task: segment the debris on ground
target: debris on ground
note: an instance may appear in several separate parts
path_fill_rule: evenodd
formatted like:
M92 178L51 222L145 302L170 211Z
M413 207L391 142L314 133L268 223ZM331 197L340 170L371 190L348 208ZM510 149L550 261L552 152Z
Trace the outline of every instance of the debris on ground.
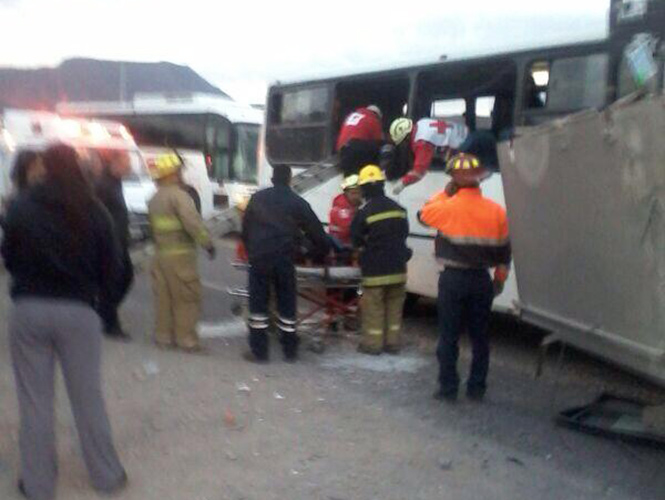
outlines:
M274 399L279 400L283 400L286 398L277 392L274 392L273 395Z
M244 393L251 393L251 389L246 383L242 382L237 382L236 384L236 388L237 392Z

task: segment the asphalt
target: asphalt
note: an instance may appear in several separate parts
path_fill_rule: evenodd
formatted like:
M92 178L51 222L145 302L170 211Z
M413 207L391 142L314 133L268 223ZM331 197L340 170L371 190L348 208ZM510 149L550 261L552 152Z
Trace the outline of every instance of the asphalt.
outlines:
M558 427L553 420L559 410L591 401L604 390L653 402L665 401L664 391L583 354L567 349L559 365L556 350L548 356L543 377L534 379L540 333L508 318L496 317L492 324L493 352L489 395L481 405L463 399L453 406L434 401L436 320L433 305L425 300L405 321L406 350L399 356L366 357L355 352L355 336L325 337L326 351L318 355L304 348L299 364L284 364L274 343L270 365L258 366L244 362L245 334L241 319L232 315L235 303L225 289L244 284L244 275L230 267L231 248L223 248L216 262L201 261L202 276L206 285L202 329L211 352L207 357L159 350L151 345L152 303L148 271L143 270L123 309L123 320L135 339L130 345L107 341L104 345L105 391L117 446L130 478L129 488L115 498L143 500L263 500L476 499L665 499L665 451L618 442ZM0 499L16 499L18 414L6 338L6 320L0 323ZM58 380L59 499L78 500L97 498L88 483L62 381ZM0 295L0 317L6 318L10 300L4 292ZM461 366L464 373L469 360L469 348L463 343ZM0 276L1 286L6 289L6 277Z

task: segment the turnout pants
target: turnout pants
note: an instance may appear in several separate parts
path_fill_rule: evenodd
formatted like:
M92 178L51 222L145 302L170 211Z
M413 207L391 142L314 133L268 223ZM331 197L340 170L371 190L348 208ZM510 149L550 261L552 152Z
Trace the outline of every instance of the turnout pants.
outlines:
M20 475L29 498L35 500L52 500L55 495L57 470L54 412L54 382L56 357L60 362L76 425L84 458L93 486L99 491L111 491L124 482L126 476L114 447L101 386L101 352L102 338L100 321L93 309L81 303L62 300L24 298L16 301L10 314L10 344L20 412L20 426L19 445L21 458Z
M152 271L156 323L155 328L155 340L158 345L179 347L183 349L191 349L199 347L199 340L196 328L201 314L201 284L197 266L197 255L195 251L174 255L157 255L154 260Z
M277 326L284 354L288 359L296 356L300 340L296 332L296 280L294 263L289 259L279 255L272 258L266 258L251 262L249 273L249 345L252 352L258 359L267 359L269 354L269 340L268 333L270 322L270 315L269 306L271 289L275 291L277 308Z
M380 353L384 348L393 349L399 349L402 323L403 309L406 293L405 283L385 286L364 287L360 305L362 317L362 334L361 345L365 350Z
M459 383L457 368L459 338L463 330L468 330L472 345L472 361L470 373L467 383L467 390L484 394L489 366L489 346L488 329L494 293L491 279L488 270L466 270L449 268L442 272L439 279L438 316L440 335L437 353L440 368L439 381L442 392L449 394L457 394Z

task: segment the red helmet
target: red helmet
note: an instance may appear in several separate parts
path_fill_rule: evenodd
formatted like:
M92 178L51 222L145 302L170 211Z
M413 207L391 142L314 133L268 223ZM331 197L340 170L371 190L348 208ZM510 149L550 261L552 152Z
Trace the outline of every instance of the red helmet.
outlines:
M481 182L491 174L482 164L478 158L474 155L466 153L459 153L452 157L448 162L446 168L446 173L450 175L454 179L459 181L474 182Z

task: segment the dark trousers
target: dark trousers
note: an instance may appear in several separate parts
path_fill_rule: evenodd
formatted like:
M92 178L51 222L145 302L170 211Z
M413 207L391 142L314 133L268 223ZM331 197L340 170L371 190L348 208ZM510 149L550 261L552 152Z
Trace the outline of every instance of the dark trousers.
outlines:
M352 175L357 175L364 166L371 164L377 165L379 161L379 155L381 146L381 142L377 141L372 141L352 140L340 149L340 166L345 177Z
M120 328L120 323L118 310L120 305L125 298L134 280L134 272L128 248L124 247L122 251L123 269L123 278L118 284L118 289L112 291L112 294L101 294L97 306L97 311L102 321L104 334L111 335L116 333L117 329Z
M269 257L250 262L249 279L249 345L254 355L260 359L268 358L269 344L268 331L270 323L270 295L272 289L276 295L277 315L277 324L284 353L286 357L294 357L297 353L299 341L296 331L296 283L295 268L291 259L280 256Z
M472 344L472 361L470 374L467 384L467 390L482 393L486 390L486 382L489 366L489 346L488 329L494 293L491 279L488 270L465 270L448 268L439 275L438 316L440 335L437 353L440 368L439 381L442 392L449 394L457 394L459 382L457 367L459 350L458 346L460 335L464 330L468 331Z

